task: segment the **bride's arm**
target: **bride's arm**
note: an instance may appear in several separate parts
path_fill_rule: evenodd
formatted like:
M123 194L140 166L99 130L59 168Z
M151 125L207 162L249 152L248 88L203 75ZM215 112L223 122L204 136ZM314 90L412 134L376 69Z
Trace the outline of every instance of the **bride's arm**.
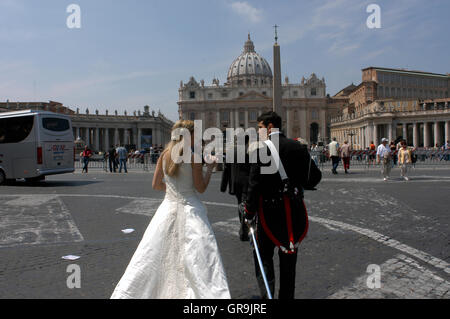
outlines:
M160 157L157 163L156 169L154 175L152 184L152 188L155 190L164 191L166 190L166 186L164 182L163 181L164 174L163 169L163 165L164 152Z
M203 167L202 163L194 163L194 160L192 160L193 176L194 186L196 190L200 193L204 193L206 190L209 184L212 173L214 168L217 164L217 161L213 164L207 164L207 171L205 175L203 173Z

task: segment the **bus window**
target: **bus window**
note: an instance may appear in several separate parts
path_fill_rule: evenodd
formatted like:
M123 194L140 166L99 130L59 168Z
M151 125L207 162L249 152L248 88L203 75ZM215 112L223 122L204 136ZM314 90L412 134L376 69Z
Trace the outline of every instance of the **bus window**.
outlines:
M59 118L44 118L42 119L43 127L46 129L52 131L58 132L62 132L66 131L70 129L70 124L68 120Z
M25 116L23 117L16 117L6 118L0 119L0 144L18 143L26 139L30 134L33 128L34 122L34 116Z

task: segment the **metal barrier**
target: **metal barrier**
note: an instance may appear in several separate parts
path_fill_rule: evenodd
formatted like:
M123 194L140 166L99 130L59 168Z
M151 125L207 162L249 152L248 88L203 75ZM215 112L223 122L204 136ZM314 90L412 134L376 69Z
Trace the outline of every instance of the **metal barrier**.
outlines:
M417 156L416 160L413 164L414 167L421 166L446 165L450 165L450 150L427 150L420 149L413 151L413 155ZM150 154L142 154L130 155L127 161L127 169L140 170L147 172L154 172L158 158L155 154ZM350 166L363 167L368 168L377 166L377 160L376 151L363 151L356 150L351 152L350 159ZM322 169L329 166L331 167L332 163L328 151L310 151L311 158L316 161L317 165ZM108 158L98 156L94 156L89 163L89 168L101 169L107 173L109 170L109 163ZM82 158L75 161L75 169L82 169L84 165ZM393 153L393 166L398 165L398 150ZM117 169L120 167L117 164Z
M127 162L127 169L137 170L141 170L145 172L155 171L154 170L156 167L157 158L153 158L148 154L133 154L128 157ZM106 157L95 156L90 159L88 168L101 169L106 172L109 172L109 159ZM75 164L75 169L82 169L84 165L82 158L76 157ZM118 170L120 166L119 162L120 161L116 160L116 170Z
M412 152L412 153L416 158L415 162L413 161L414 166L450 165L450 150L429 150L419 149ZM369 167L377 165L377 160L376 151L359 151L350 151L350 166L362 166ZM319 167L330 166L332 165L331 159L328 151L310 151L311 158L314 160ZM393 166L398 165L398 151L392 152L393 160Z

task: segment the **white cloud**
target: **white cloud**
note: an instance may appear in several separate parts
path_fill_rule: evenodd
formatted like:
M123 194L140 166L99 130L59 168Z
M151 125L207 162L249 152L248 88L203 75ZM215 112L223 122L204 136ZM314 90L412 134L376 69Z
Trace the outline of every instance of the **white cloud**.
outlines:
M235 2L231 3L231 7L234 12L244 17L253 23L257 23L261 21L263 17L263 11L250 5L248 2L244 1L245 2Z

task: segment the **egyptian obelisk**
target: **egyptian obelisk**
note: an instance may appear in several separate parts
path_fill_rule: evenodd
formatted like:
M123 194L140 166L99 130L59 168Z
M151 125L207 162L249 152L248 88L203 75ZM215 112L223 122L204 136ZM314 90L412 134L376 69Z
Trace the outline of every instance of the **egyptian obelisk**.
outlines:
M278 26L275 24L275 43L273 47L273 56L274 60L273 65L274 69L273 80L273 111L282 117L284 123L285 119L284 113L282 110L282 97L281 76L281 72L280 51L280 47L277 42L278 38L277 30Z

